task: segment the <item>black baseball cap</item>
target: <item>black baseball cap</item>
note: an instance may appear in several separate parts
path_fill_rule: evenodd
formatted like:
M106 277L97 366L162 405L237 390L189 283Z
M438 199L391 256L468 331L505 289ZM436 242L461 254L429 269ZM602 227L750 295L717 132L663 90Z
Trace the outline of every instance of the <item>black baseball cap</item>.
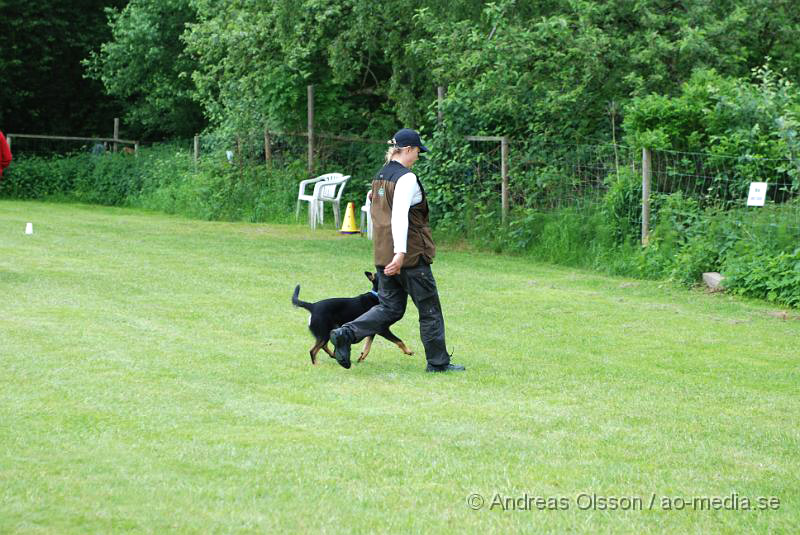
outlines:
M392 142L397 148L412 147L419 147L421 152L428 152L428 148L423 145L419 135L414 129L404 128L395 133Z

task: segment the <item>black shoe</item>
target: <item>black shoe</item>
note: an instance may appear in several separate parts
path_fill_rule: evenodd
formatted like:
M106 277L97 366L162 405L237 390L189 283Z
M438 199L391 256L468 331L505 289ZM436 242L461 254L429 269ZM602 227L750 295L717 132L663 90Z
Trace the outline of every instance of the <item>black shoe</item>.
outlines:
M352 341L348 331L342 328L331 330L330 335L330 339L334 346L334 356L339 364L346 369L350 369L351 365L350 354L351 350L350 346Z
M426 368L426 372L456 372L465 371L466 369L464 366L451 364L441 367L435 367L429 364L428 364Z

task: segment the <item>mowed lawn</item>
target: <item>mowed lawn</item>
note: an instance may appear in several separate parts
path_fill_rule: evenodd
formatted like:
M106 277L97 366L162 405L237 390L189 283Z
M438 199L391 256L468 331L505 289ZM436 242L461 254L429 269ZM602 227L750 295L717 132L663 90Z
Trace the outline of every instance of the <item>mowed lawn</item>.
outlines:
M385 340L377 340L368 359L346 371L321 352L318 367L310 364L306 310L291 307L290 296L298 282L304 301L367 292L372 247L366 238L338 235L331 226L313 232L305 226L202 222L130 210L71 205L4 201L0 203L0 533L797 533L800 521L800 320L778 318L770 305L651 282L620 279L508 257L441 248L434 266L455 362L468 366L464 374L426 374L414 305L393 329L417 353L409 358ZM759 497L773 505L764 510L743 510L743 498L755 509ZM704 511L702 498L727 501ZM24 235L25 223L33 222L34 235Z

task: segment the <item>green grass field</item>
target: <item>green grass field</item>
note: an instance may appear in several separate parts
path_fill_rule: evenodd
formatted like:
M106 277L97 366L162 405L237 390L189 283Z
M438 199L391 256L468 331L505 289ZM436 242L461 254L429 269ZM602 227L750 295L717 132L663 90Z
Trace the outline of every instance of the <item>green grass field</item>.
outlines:
M122 209L3 201L0 210L0 533L682 533L797 533L800 518L800 321L781 319L764 303L533 263L525 259L441 248L435 265L454 362L468 366L465 374L425 374L415 307L392 329L418 353L409 358L383 339L377 340L367 361L346 371L322 353L317 368L310 365L307 311L290 306L294 284L302 284L301 298L311 301L366 292L372 251L367 239L296 226L201 222ZM742 510L745 497L756 508L758 498L774 498L766 510ZM729 498L715 510L704 510L703 497ZM516 510L503 510L498 501L522 498ZM27 221L34 222L34 236L23 234ZM538 510L537 505L557 505L560 510ZM725 509L735 496L739 510Z

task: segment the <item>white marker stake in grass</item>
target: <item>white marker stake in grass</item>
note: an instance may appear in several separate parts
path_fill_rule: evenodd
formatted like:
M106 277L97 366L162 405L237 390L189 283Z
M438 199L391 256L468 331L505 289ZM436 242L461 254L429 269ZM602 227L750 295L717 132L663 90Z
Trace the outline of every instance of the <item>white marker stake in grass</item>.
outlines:
M27 235L32 235L33 233L33 226L31 222L29 222L26 224L25 233Z
M767 182L751 182L748 197L747 206L764 206L765 202L765 198L767 190Z

